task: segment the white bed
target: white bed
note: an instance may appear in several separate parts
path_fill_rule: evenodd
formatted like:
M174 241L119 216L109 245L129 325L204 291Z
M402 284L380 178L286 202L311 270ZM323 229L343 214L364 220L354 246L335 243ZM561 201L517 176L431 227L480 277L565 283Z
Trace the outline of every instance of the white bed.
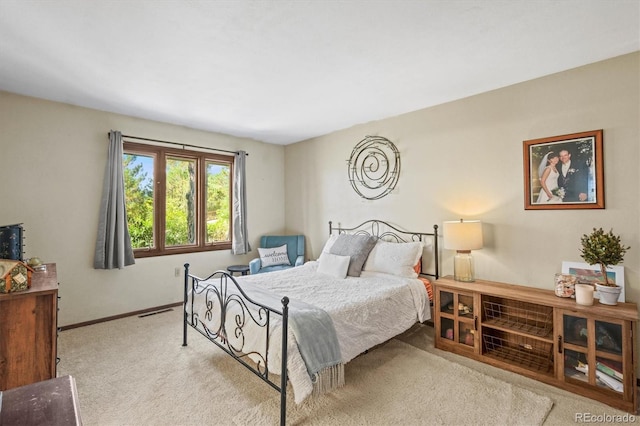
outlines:
M365 351L405 331L417 322L423 322L430 319L429 300L423 282L414 278L399 277L382 273L363 271L361 277L349 277L341 279L317 272L318 261L310 261L300 267L258 275L235 277L250 299L266 302L279 301L284 294L292 300L299 300L325 310L333 320L344 364ZM294 336L289 331L288 348L288 372L297 404L312 394L313 386L297 347ZM278 371L281 363L281 321L273 321L270 327L271 337L269 345L268 367L270 371ZM243 329L243 348L248 353L256 351L260 352L264 346L266 329L248 323ZM196 296L194 310L200 319L200 328L203 324L212 331L219 327L219 316L206 316L207 304L202 302L206 296L201 294ZM272 292L271 300L267 300L254 290L255 286ZM227 329L233 329L234 315L227 315ZM234 336L228 338L232 344Z
M291 383L296 403L300 403L317 390L320 379L316 380L315 388L297 344L301 343L308 361L305 332L297 342L292 328L298 328L296 315L308 308L323 315L335 330L330 341L332 348L338 346L342 366L360 354L404 332L416 323L430 319L430 306L428 293L417 273L431 268L435 273L419 274L438 278L438 244L437 225L432 233L402 231L385 222L370 220L354 228L333 227L329 221L330 237L318 261L310 261L301 266L280 271L240 277L233 277L220 270L204 280L189 274L187 263L185 269L183 346L187 346L187 325L194 328L261 378L281 394L281 425L286 421L286 379ZM353 253L340 253L345 241L357 239L342 234L366 235L372 248L360 257L366 260L357 271L361 276L346 276L347 270L337 272L338 262L349 267L348 275L353 275L351 268L355 262Z

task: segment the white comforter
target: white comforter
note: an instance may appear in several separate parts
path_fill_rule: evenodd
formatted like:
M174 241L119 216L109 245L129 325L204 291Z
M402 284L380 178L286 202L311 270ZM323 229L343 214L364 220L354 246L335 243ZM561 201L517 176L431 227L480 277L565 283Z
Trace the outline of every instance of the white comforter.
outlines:
M317 272L318 262L312 261L302 266L285 270L235 278L249 293L252 286L267 289L277 296L269 301L269 306L281 310L280 298L284 296L310 304L325 310L332 318L337 335L343 360L346 363L365 351L409 329L413 324L430 319L429 300L423 283L419 279L403 278L381 273L363 272L360 278L350 277L339 279ZM300 403L312 393L313 386L290 328L288 334L288 376L293 388L296 403ZM271 372L280 371L281 361L281 326L278 320L271 328L268 367ZM246 349L264 347L264 331L257 328L254 336L249 328L243 329ZM196 303L194 309L199 315L201 321L207 322L204 313L206 309L203 303ZM210 326L215 330L218 321L213 317Z

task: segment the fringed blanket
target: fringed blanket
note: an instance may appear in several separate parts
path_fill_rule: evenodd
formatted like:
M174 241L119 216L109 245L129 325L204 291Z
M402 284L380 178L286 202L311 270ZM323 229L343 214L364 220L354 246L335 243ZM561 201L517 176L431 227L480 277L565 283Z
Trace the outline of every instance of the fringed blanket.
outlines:
M325 393L344 385L344 368L339 343L333 321L327 312L315 306L303 302L297 299L290 299L289 305L289 324L313 386L313 395ZM272 306L277 306L282 297L264 288L246 284L243 288L249 297Z
M327 392L344 385L344 369L339 344L333 322L328 313L321 309L297 300L291 300L289 306L289 319L291 327L296 339L297 345L313 384L313 394L319 394Z
M312 395L316 396L319 395L330 392L335 389L344 386L345 382L344 377L344 363L339 363L339 364L326 368L317 373L312 377L313 387L313 391Z

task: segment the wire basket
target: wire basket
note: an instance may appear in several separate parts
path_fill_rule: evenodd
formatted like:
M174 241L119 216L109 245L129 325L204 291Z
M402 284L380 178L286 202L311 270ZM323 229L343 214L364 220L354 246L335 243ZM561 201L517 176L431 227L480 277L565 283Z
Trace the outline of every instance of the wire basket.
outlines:
M526 333L537 336L543 337L548 336L551 332L553 324L553 309L550 307L533 304L525 302L511 301L507 304L486 300L483 303L485 317L484 322L488 324Z
M549 342L540 341L522 336L512 335L508 335L508 338L487 334L483 334L483 348L486 355L494 357L533 371L541 372L549 374L553 374L553 345Z

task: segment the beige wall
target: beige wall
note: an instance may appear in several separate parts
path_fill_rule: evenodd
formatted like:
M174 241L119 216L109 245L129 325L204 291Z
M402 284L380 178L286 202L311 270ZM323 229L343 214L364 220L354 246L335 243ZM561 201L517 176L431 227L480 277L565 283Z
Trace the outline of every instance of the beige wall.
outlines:
M93 270L93 260L102 184L108 152L107 132L111 129L119 130L126 134L231 150L245 149L250 155L247 160L248 223L252 246L256 247L260 234L284 231L284 147L251 140L211 133L114 114L0 92L0 225L24 223L26 239L26 257L39 256L43 261L57 263L61 299L59 325L64 326L176 302L182 300L182 278L173 276L175 268L189 262L194 273L203 275L236 263L246 263L257 254L233 257L228 250L187 255L178 255L139 259L135 265L121 270Z
M327 237L327 221L332 220L349 227L369 218L383 219L412 230L431 231L432 225L459 218L483 220L485 249L474 252L477 278L552 289L554 273L560 271L562 261L582 261L579 254L580 236L595 227L613 228L631 248L625 259L627 301L640 302L640 236L639 146L640 92L640 53L635 53L419 111L364 124L289 146L285 148L286 222L289 232L305 232L308 238L308 257L317 258ZM522 141L604 128L604 155L606 210L524 211ZM377 201L365 201L353 191L347 179L347 162L353 147L367 135L382 135L396 144L401 154L401 174L395 192ZM444 249L442 267L444 275L453 273L452 252Z
M316 259L327 236L328 219L348 226L373 217L390 221L413 230L430 230L433 224L462 217L484 221L485 249L475 252L477 277L551 289L553 276L564 260L579 261L579 237L594 227L613 228L631 248L624 261L628 301L640 302L640 194L639 187L640 56L639 52L450 103L362 125L285 147L0 92L0 225L23 222L26 230L26 257L35 256L58 264L61 300L60 325L68 325L180 301L182 279L174 277L174 269L189 261L194 272L202 275L233 263L245 263L256 255L234 257L227 251L139 259L135 266L115 271L94 270L92 266L101 187L107 153L107 131L113 129L136 135L233 150L248 150L249 229L254 248L260 235L285 231L307 235L307 257ZM523 210L522 140L604 128L606 210L527 211ZM391 139L401 151L402 171L396 191L379 201L365 201L353 191L347 180L346 162L353 148L365 135L380 135ZM452 252L444 250L442 266L444 275L452 273Z

